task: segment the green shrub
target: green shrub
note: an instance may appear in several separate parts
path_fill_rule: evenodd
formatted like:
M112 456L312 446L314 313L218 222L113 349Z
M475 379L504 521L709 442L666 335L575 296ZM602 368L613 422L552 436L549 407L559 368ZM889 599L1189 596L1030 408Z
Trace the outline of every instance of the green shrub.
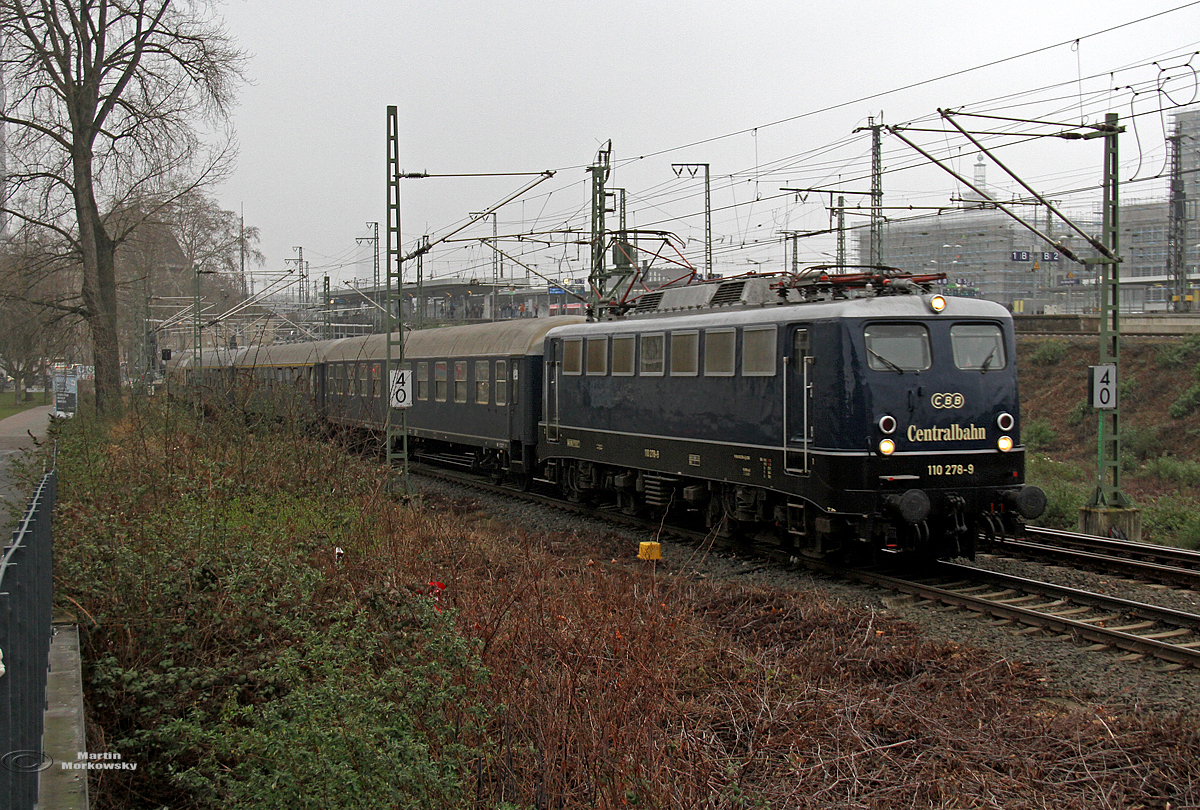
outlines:
M1175 494L1161 496L1141 505L1142 509L1142 519L1143 539L1149 542L1189 549L1200 549L1200 511L1197 510L1195 501Z
M1046 527L1073 530L1078 527L1079 509L1084 506L1091 494L1093 485L1087 474L1075 465L1059 463L1041 456L1031 455L1027 457L1026 482L1042 487L1047 497L1047 507L1045 512L1037 521L1037 525Z
M1142 474L1160 479L1174 484L1178 486L1193 486L1200 487L1200 462L1176 458L1171 456L1163 456L1155 458L1148 459L1142 468Z
M1033 451L1044 449L1057 443L1059 437L1057 433L1051 426L1048 420L1038 419L1025 424L1022 431L1023 439L1027 449Z
M1200 408L1200 382L1189 388L1169 406L1168 412L1171 417L1178 419L1184 418Z
M1200 357L1200 336L1194 334L1177 343L1165 343L1157 348L1155 355L1155 361L1161 367L1168 368L1183 365L1191 362Z
M1166 448L1156 428L1136 425L1126 422L1121 428L1121 436L1122 464L1134 466L1139 462L1143 462L1161 456Z
M1078 427L1089 423L1090 419L1094 416L1095 410L1086 400L1082 400L1075 405L1067 414L1066 421L1069 426Z
M1060 340L1051 339L1043 341L1030 355L1028 359L1031 364L1039 366L1049 366L1056 365L1067 355L1069 348L1067 343Z

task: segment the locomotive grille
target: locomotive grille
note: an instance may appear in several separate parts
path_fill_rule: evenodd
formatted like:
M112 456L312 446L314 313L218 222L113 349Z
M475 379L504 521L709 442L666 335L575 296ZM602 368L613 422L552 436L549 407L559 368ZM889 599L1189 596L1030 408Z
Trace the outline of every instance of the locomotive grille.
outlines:
M746 282L745 280L740 280L723 283L720 285L710 301L711 306L719 306L740 303Z
M663 297L664 293L660 291L646 294L637 299L635 312L642 312L653 311L657 309Z

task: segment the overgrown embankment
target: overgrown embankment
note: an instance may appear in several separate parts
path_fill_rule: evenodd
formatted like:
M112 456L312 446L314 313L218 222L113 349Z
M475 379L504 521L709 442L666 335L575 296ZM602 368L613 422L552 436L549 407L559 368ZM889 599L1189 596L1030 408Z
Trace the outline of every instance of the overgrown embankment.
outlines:
M1122 490L1142 511L1144 540L1200 549L1200 337L1183 339L1125 339L1121 349ZM1023 337L1018 343L1024 441L1029 449L1027 480L1045 488L1049 497L1049 511L1038 523L1059 528L1076 529L1079 511L1095 488L1097 444L1097 415L1087 402L1087 366L1099 363L1097 339Z
M469 502L430 501L412 508L383 493L381 468L330 443L267 427L248 429L230 414L198 424L159 405L141 407L106 432L77 419L62 428L56 583L59 607L75 614L81 624L91 751L116 753L139 769L93 774L94 808L138 808L687 807L1044 807L1049 794L1060 809L1200 804L1200 737L1194 717L1125 717L1104 706L1050 700L1034 671L995 655L923 638L913 627L864 608L833 603L822 591L703 578L682 552L650 571L637 562L630 541L581 527L576 533L500 524Z

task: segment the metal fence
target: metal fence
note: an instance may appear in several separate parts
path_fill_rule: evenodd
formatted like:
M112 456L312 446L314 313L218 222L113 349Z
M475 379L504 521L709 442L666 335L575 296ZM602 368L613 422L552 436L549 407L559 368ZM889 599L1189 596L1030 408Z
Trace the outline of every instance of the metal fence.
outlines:
M0 734L0 806L14 810L30 810L38 800L38 773L50 764L43 755L42 740L49 650L52 633L52 588L53 582L51 516L55 501L57 478L52 470L42 478L0 561Z

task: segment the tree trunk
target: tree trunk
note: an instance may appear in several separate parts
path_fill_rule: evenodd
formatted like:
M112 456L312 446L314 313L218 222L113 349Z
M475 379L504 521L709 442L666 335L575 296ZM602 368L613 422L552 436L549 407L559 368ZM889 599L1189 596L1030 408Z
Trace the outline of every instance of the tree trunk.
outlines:
M118 416L122 408L117 316L117 297L115 275L115 243L108 234L93 193L91 151L85 147L76 149L73 155L75 182L75 201L83 266L81 294L92 339L92 351L95 374L95 407L98 416Z

